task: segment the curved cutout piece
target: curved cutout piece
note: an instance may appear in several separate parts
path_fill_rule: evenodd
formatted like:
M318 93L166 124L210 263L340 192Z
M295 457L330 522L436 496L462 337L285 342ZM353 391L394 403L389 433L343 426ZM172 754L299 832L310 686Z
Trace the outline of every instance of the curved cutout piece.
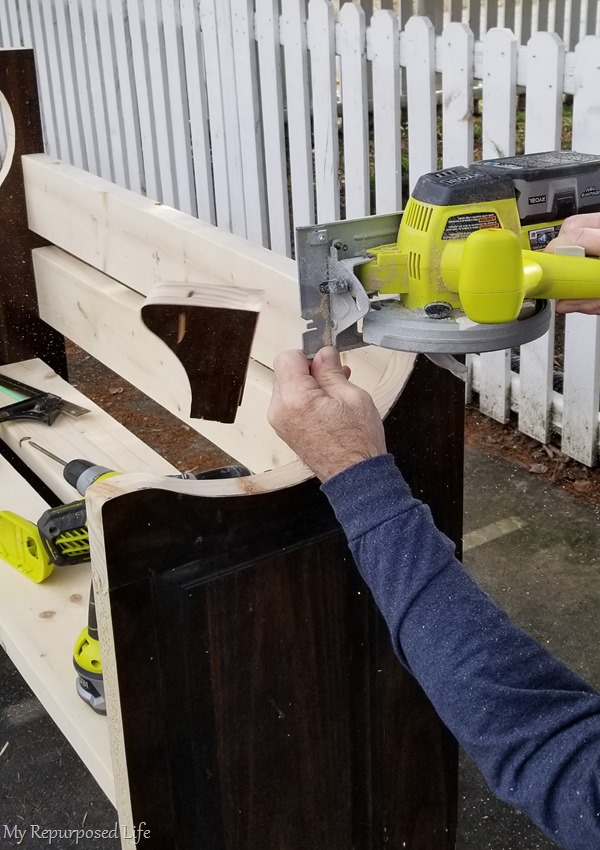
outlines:
M161 283L154 287L141 309L143 323L174 352L186 371L191 387L191 417L229 423L234 422L241 401L263 292L224 285L180 283Z

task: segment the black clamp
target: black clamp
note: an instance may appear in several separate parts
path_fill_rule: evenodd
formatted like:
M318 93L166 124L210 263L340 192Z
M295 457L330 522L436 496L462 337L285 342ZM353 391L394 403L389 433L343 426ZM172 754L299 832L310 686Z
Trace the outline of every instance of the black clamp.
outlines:
M17 420L38 420L51 426L60 413L65 413L72 416L79 416L90 411L51 393L46 393L4 375L0 375L0 387L25 398L14 403L0 408L0 423Z

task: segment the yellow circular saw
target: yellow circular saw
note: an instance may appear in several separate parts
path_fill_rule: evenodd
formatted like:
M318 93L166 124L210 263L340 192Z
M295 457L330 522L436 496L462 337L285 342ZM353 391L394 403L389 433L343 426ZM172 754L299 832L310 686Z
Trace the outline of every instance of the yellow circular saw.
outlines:
M310 321L304 337L305 354L312 357L322 345L334 345L343 350L367 344L407 351L446 354L462 354L504 349L532 341L547 331L551 314L547 299L600 297L600 267L596 259L542 252L557 234L564 219L573 213L600 211L600 156L569 151L559 151L489 160L427 174L419 179L403 214L373 217L297 229L297 256L303 317Z

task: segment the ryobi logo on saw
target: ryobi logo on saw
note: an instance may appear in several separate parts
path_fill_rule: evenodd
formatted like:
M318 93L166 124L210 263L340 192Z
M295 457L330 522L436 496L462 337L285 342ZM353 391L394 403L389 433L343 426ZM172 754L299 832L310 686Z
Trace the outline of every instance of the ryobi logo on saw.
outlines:
M544 194L545 195L540 195L528 197L528 201L529 205L532 205L546 203L548 197Z

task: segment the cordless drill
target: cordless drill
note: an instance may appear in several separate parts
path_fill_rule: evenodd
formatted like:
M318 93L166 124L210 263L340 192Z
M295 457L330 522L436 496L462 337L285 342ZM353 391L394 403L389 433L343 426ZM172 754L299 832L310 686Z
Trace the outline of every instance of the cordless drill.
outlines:
M87 528L85 498L48 510L39 518L38 527L41 540L51 560L58 565L81 563L90 559L89 537ZM106 706L94 595L93 582L90 591L87 624L76 639L73 660L77 676L76 688L78 695L98 713L106 714ZM28 444L62 465L64 477L83 497L91 484L121 474L115 471L83 459L65 461L30 440ZM196 473L181 473L170 477L193 480L227 478L247 476L251 473L247 468L239 465L229 465Z

